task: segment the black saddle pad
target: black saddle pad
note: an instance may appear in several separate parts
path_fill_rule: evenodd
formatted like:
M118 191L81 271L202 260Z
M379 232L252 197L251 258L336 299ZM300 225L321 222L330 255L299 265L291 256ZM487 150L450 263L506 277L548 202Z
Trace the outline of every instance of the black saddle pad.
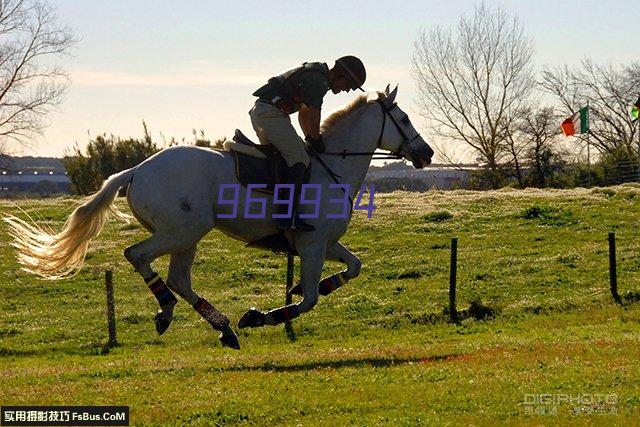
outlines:
M267 156L267 159L259 158L239 152L233 151L236 163L236 176L239 182L245 187L249 184L267 184L266 188L258 188L255 190L269 194L273 194L275 184L280 182L279 176L286 166L285 161L279 153L274 147L266 145L259 145L254 143L242 134L241 130L236 130L233 140L237 143L248 145L257 149ZM246 246L264 249L269 249L277 253L287 253L293 255L297 255L296 249L292 247L282 231L261 238L246 244Z
M239 152L233 151L236 163L236 176L239 182L245 187L249 184L266 184L266 188L257 188L254 190L269 194L273 194L275 184L280 182L279 176L285 165L285 161L274 147L256 144L251 141L238 130L236 130L233 140L237 143L248 145L253 147L264 153L268 159L259 158Z

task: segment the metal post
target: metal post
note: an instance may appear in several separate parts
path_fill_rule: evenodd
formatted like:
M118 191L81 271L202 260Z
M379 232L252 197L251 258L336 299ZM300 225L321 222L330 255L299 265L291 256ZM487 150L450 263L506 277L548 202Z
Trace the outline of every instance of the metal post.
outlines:
M294 268L294 256L290 254L287 254L287 267L286 288L286 292L285 305L288 305L292 303L292 295L289 293L293 286Z
M457 270L457 238L451 238L451 256L450 269L449 304L449 309L451 321L457 324L459 320L458 313L456 307L456 292Z
M590 151L589 134L587 134L587 146L588 166L588 175L587 186L590 187L591 185L591 170L590 155Z
M286 290L285 305L290 305L293 301L290 292L293 286L294 276L294 262L295 258L293 254L287 253L287 271ZM291 341L296 341L296 335L291 321L286 321L284 325L286 333Z
M292 304L292 295L289 293L293 286L294 272L294 255L287 253L287 269L286 288L286 292L285 305L289 305ZM291 323L292 322L288 321L285 323L285 327L291 328Z
M117 345L116 333L115 314L114 296L113 287L113 278L111 270L106 270L105 273L106 293L107 307L107 314L109 338L108 345L109 347Z
M617 273L616 256L615 233L610 231L609 236L609 263L610 281L610 285L611 293L613 298L618 304L622 304L622 300L618 293L617 286Z

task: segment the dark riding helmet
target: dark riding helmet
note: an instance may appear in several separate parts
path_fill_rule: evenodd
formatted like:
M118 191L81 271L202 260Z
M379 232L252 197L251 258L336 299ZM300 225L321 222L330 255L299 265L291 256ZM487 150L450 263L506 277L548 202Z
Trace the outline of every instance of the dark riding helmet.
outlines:
M352 85L351 90L359 89L364 92L361 86L363 85L366 79L366 71L364 66L361 60L354 56L348 55L340 58L336 60L336 65L346 72L346 73L350 78Z

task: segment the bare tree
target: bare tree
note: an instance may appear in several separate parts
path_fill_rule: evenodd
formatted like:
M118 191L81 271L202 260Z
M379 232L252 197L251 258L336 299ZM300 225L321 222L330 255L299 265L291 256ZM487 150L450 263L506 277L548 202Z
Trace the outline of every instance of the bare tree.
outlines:
M544 70L542 85L544 89L558 100L566 117L589 103L589 117L590 143L602 154L625 153L628 158L636 158L638 147L638 126L631 121L629 107L638 97L640 90L640 62L635 62L625 67L603 66L595 64L590 60L584 59L579 67L548 68Z
M0 0L0 148L7 149L9 143L25 145L33 141L36 136L42 133L47 124L45 118L51 107L58 103L68 84L68 75L59 67L52 64L52 60L59 55L67 53L75 41L69 29L58 25L54 10L42 0Z
M506 152L510 155L510 162L517 180L520 188L525 188L525 178L523 168L525 166L522 161L523 154L530 145L530 141L523 137L523 129L524 122L520 120L514 120L505 127L505 139L503 144ZM526 114L531 110L527 109L521 111L521 115Z
M494 187L499 185L499 165L508 155L503 148L506 136L504 131L516 117L517 112L524 107L534 85L532 69L533 41L526 35L518 18L508 14L500 8L490 9L484 3L476 7L473 16L462 16L455 31L439 27L429 31L423 31L414 46L412 74L417 83L419 94L418 102L422 116L426 118L436 137L463 142L474 149L486 162L492 176L491 180Z
M553 107L541 107L537 109L528 109L523 111L517 123L516 128L517 139L522 149L520 158L525 167L530 170L530 181L534 186L543 187L548 186L548 180L553 171L554 164L560 163L567 154L559 142L561 133L558 125L561 116L557 114Z

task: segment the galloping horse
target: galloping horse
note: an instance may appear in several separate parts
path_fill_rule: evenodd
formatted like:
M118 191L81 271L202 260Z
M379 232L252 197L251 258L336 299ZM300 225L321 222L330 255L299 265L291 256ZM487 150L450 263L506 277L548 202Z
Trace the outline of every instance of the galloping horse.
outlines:
M240 349L238 339L230 324L229 318L192 290L191 270L198 243L214 226L231 237L247 242L254 242L277 233L277 228L271 218L275 210L272 202L266 205L266 214L259 218L231 218L229 204L220 203L218 189L225 184L239 184L235 174L236 165L232 153L194 147L173 147L161 151L135 167L110 176L99 191L85 200L69 217L61 232L52 236L36 225L12 216L5 218L19 253L19 260L26 270L49 279L57 279L74 274L82 267L90 241L100 233L110 211L122 216L112 205L119 189L128 184L127 200L133 215L152 234L148 238L125 249L124 255L149 286L161 307L155 318L157 331L160 335L169 327L177 301L174 292L191 304L197 312L221 333L219 339L224 346ZM317 304L318 298L359 275L361 267L361 261L338 241L346 231L352 212L341 216L335 213L343 210L334 200L348 197L349 209L365 176L374 151L379 148L411 161L417 169L430 164L433 151L414 128L407 115L394 103L398 87L390 93L388 87L373 100L362 94L345 108L332 114L324 121L322 130L327 151L320 155L312 155L310 183L321 186L319 214L308 221L316 227L314 232L286 231L283 237L291 251L300 255L301 287L303 298L300 302L265 312L252 308L240 320L238 328L280 324L310 310ZM166 284L150 265L155 259L170 253L170 263ZM325 258L346 264L346 269L320 281ZM237 199L237 210L244 213L247 189L243 187Z

